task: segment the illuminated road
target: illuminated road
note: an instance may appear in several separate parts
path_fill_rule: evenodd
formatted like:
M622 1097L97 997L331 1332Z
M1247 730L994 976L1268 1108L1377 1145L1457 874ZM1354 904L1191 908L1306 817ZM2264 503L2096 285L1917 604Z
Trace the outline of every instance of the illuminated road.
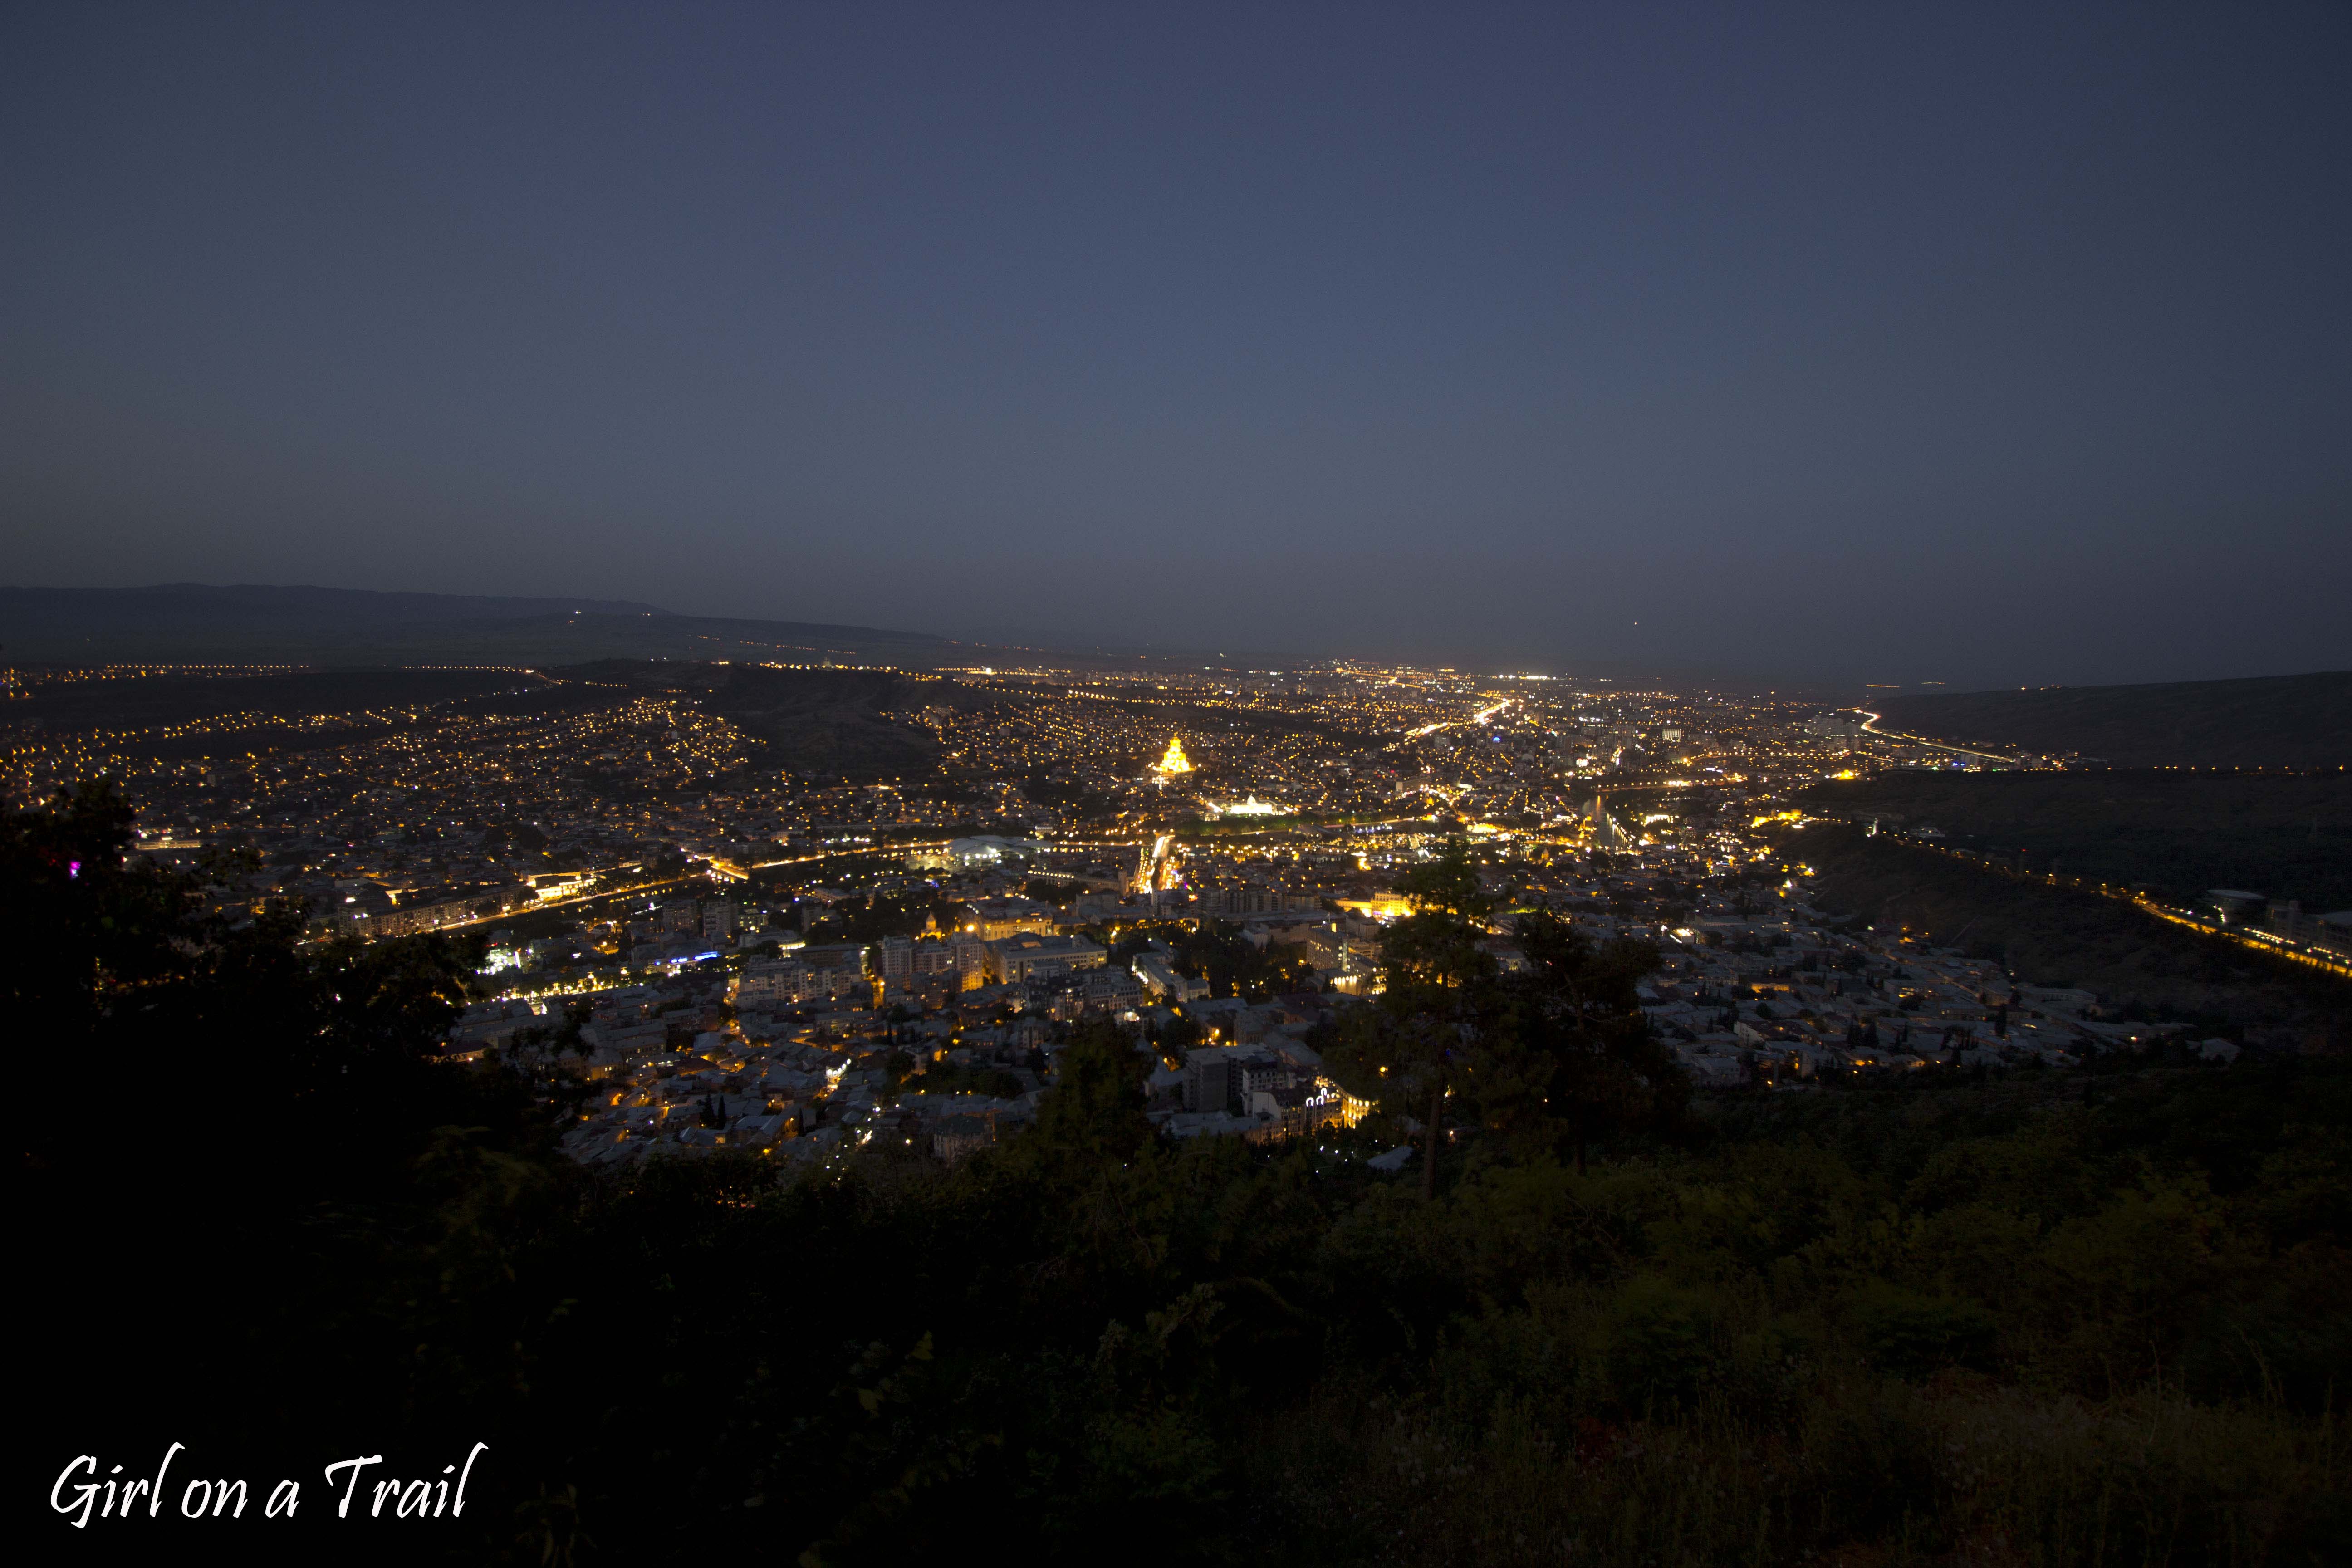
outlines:
M781 858L741 866L730 861L713 860L711 864L721 875L738 880L747 879L750 872L788 866L803 865L842 856L878 854L902 854L913 851L948 847L954 840L942 839L931 841L890 841L823 850L803 856Z
M2156 918L2228 940L2242 947L2352 979L2352 960L2325 950L2290 942L2270 932L2246 928L2228 926L2134 896L2130 900Z
M2245 949L2352 979L2352 960L2325 949L2287 941L2270 932L2240 926L2229 926L2170 906L2162 905L2131 889L2051 873L2021 871L1970 853L1902 837L1902 842L1999 873L2012 879L2088 892L2134 907L2154 918L2224 940Z
M1876 737L1951 752L1960 754L2009 763L2016 763L2017 758L1954 746L1897 732L1881 731L1876 727L1883 715L1866 710L1857 710L1864 712L1866 721L1862 727L1863 731Z
M1481 725L1520 700L1507 699L1475 713L1466 720L1442 721L1410 730L1405 733L1404 740L1416 739L1448 728Z
M593 889L541 900L499 913L462 921L449 921L426 929L436 931L459 930L509 921L524 914L657 891L715 876L725 881L746 881L750 871L777 867L806 864L844 856L903 853L909 850L945 847L949 840L880 844L828 849L804 856L758 863L747 868L719 860L709 861L678 876L625 887ZM364 941L384 940L378 936L367 936Z

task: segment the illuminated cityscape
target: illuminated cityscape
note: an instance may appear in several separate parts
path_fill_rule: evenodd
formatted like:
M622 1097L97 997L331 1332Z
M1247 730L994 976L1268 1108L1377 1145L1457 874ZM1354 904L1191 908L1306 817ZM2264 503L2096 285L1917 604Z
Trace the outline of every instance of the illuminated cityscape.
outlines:
M565 1145L594 1163L749 1147L784 1161L828 1160L879 1130L951 1153L1033 1116L1061 1043L1092 1016L1213 1051L1269 1054L1317 1094L1312 1114L1276 1101L1201 1105L1195 1062L1172 1053L1154 1108L1172 1134L1296 1138L1347 1110L1307 1038L1381 985L1383 927L1412 907L1389 889L1452 839L1466 842L1500 908L1484 943L1505 969L1521 963L1509 910L1556 910L1601 940L1639 937L1662 952L1643 1006L1695 1082L1737 1088L1843 1074L2025 1061L2070 1066L2087 1050L2141 1047L2183 1029L2103 1017L2091 993L2028 985L1990 961L1845 925L1815 907L1788 849L1811 789L1869 773L2066 767L2064 757L1997 756L1886 732L1868 715L1789 695L1660 689L1339 662L1281 672L894 674L896 696L872 722L904 746L889 776L854 778L786 763L801 737L760 727L695 668L652 667L633 684L565 669L416 672L445 693L332 711L244 706L238 688L286 671L164 668L20 671L20 711L57 692L163 690L209 713L137 727L16 728L5 755L12 797L27 806L76 779L109 778L136 804L142 855L187 866L232 848L247 858L211 886L223 908L299 907L314 940L464 930L488 939L484 990L447 1043L466 1057L573 1018L600 1090ZM2345 949L2324 927L2274 933L2258 917L2242 938L2341 969ZM1011 1092L907 1090L916 1069L996 1073ZM345 679L321 671L311 685L330 700Z
M641 1565L1035 1563L1043 1568L2303 1568L2352 1561L2352 5L42 5L1 14L0 986L23 1063L16 1173L30 1506L7 1531L24 1560Z

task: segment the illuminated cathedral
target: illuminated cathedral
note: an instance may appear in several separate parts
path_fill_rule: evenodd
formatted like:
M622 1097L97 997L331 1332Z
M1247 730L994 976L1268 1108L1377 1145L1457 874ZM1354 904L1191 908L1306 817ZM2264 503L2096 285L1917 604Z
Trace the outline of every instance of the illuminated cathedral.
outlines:
M1164 778L1190 773L1193 768L1185 754L1179 737L1172 736L1162 759L1151 770Z

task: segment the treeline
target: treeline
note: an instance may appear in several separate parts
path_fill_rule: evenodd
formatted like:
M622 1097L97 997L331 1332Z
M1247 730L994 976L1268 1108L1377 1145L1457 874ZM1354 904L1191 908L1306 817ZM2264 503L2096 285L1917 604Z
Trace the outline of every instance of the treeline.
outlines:
M127 816L100 795L7 817L0 846L14 1016L47 1065L123 1088L126 1113L40 1118L27 1137L29 1421L48 1473L84 1451L146 1468L173 1439L207 1473L316 1477L331 1459L383 1452L388 1474L425 1473L487 1441L466 1519L364 1533L313 1505L283 1538L305 1551L525 1563L772 1558L850 1564L1010 1554L1042 1562L1395 1563L2324 1563L2345 1557L2347 1147L2352 1078L2330 1059L1688 1102L1628 1003L1645 955L1538 931L1528 976L1495 975L1475 950L1476 883L1444 863L1415 884L1424 912L1392 933L1391 997L1325 1039L1329 1061L1382 1107L1360 1133L1278 1148L1156 1142L1141 1110L1142 1056L1108 1029L1069 1046L1034 1128L949 1171L877 1141L838 1177L789 1184L756 1159L663 1163L598 1178L552 1157L565 1096L534 1092L568 1058L457 1069L425 1059L472 954L444 940L299 950L266 920L239 930L198 920L182 883L121 862ZM1412 1131L1423 1153L1396 1179L1350 1159ZM64 1521L40 1514L30 1531L78 1547Z

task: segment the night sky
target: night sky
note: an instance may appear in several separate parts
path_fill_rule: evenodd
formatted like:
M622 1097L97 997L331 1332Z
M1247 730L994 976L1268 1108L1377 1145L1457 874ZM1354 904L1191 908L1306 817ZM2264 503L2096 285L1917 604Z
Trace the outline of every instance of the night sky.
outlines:
M2279 674L2352 661L2352 6L2282 5L16 5L0 25L0 580L26 585L249 582L647 599L679 611L851 622L946 633L1570 669L1593 660L1957 687Z

